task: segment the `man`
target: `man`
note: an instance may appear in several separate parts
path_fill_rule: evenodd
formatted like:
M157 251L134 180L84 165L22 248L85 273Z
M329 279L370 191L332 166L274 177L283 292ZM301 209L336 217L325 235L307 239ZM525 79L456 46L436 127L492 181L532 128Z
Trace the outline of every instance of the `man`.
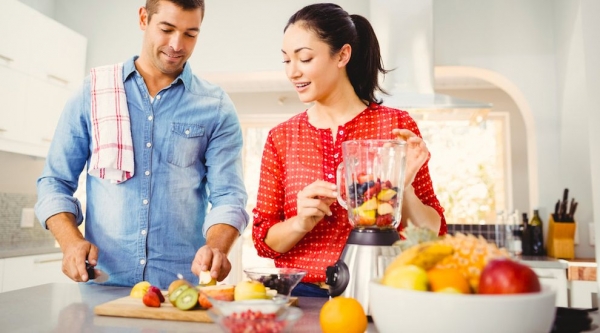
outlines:
M201 271L210 270L212 278L222 281L232 269L226 253L249 222L245 209L247 197L242 178L241 154L242 142L241 128L232 102L221 89L194 76L187 61L195 46L204 14L204 0L147 0L146 6L139 9L139 24L144 33L141 53L125 62L114 70L114 88L100 87L102 72L93 70L77 93L67 104L56 130L44 170L38 181L38 201L35 208L41 224L52 232L63 252L63 272L75 281L84 282L90 279L86 270L86 262L108 276L107 285L131 286L143 280L164 289L181 274L188 280L196 280ZM76 227L84 221L81 205L73 196L80 174L87 162L85 236ZM125 176L110 180L115 170L96 168L99 161L106 162L107 157L119 160L130 158L129 162L116 165L116 172ZM106 133L118 133L118 142L103 142ZM102 112L114 113L117 107L118 116L104 117ZM122 104L109 102L119 99Z

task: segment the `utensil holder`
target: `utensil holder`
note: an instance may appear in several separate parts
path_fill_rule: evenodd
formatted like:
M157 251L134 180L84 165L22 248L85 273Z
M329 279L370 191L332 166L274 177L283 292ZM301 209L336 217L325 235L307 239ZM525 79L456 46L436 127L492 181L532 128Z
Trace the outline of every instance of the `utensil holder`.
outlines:
M576 226L575 222L555 222L552 215L550 213L548 234L547 249L548 256L556 258L567 259L574 259L574 239Z

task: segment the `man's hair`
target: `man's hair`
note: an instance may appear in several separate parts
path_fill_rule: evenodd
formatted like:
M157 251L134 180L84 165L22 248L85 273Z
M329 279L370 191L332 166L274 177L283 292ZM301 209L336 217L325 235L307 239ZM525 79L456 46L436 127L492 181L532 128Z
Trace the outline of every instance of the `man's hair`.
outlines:
M202 15L204 15L205 7L205 0L164 0L172 3L176 5L184 10L191 10L195 9L200 8L202 12ZM148 18L148 22L149 22L153 14L158 11L158 3L162 0L146 0L146 5L145 7L147 12Z

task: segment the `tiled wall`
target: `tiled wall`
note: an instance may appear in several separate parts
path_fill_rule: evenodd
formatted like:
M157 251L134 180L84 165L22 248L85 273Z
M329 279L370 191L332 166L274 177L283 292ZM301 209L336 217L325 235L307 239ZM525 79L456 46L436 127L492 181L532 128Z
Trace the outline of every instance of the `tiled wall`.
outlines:
M42 227L36 217L33 228L20 228L22 208L33 208L36 201L36 195L26 194L22 194L0 193L0 247L5 247L21 245L24 243L34 243L40 246L46 244L50 246L54 245L54 240L53 235Z

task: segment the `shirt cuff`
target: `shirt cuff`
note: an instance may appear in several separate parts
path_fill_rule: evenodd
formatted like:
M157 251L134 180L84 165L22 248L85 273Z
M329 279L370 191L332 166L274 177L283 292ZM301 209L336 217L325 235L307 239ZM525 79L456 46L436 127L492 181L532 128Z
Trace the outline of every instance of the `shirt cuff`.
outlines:
M44 229L47 229L46 220L56 214L65 212L73 214L76 218L77 225L80 225L83 221L83 216L81 206L79 200L75 198L59 197L55 197L51 198L43 199L36 203L34 208L37 217Z
M206 234L208 229L214 225L219 224L226 224L236 228L241 235L245 229L248 225L249 217L247 213L243 207L231 205L222 205L224 206L212 207L205 220L203 227L203 235L206 239Z

